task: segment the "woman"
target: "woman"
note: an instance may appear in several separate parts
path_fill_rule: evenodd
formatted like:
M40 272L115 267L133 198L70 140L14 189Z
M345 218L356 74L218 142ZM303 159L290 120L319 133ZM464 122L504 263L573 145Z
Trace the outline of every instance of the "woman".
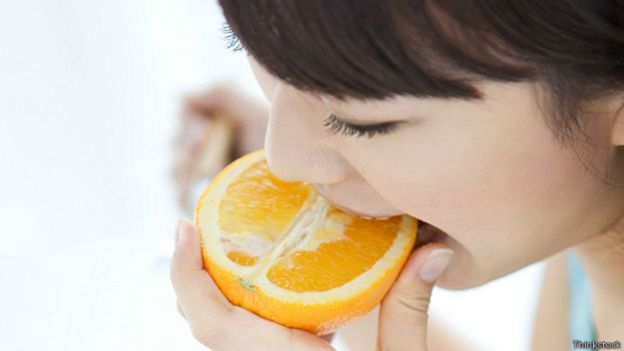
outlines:
M307 181L338 207L370 216L386 216L406 213L426 222L424 238L381 305L377 341L379 350L462 349L445 345L427 336L427 308L432 285L455 290L477 286L540 260L554 257L545 289L558 289L556 280L581 285L570 290L570 311L540 310L534 349L573 349L572 339L615 341L624 335L624 310L624 3L620 1L511 1L491 0L469 1L250 1L220 0L236 48L245 48L257 79L270 103L268 110L257 102L244 103L236 94L220 88L193 102L197 109L224 110L243 118L257 117L254 127L246 120L239 120L245 141L266 120L265 147L270 168L283 179ZM326 339L277 325L230 305L201 267L197 234L191 223L182 222L171 276L182 312L199 340L214 350L318 350L331 349ZM569 317L570 328L553 324L561 312ZM241 153L260 147L260 143L239 144ZM554 294L544 289L544 299Z

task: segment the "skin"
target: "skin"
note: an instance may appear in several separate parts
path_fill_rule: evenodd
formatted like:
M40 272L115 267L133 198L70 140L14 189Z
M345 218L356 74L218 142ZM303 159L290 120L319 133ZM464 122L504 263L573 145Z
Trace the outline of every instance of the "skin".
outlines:
M543 95L537 83L505 83L486 81L475 84L485 97L481 100L434 99L405 96L381 100L341 100L299 90L277 79L250 56L250 63L270 106L259 115L268 115L264 145L272 172L287 180L307 181L338 207L367 216L380 217L405 213L430 223L448 234L444 242L428 245L414 252L414 261L421 262L432 248L451 248L455 255L436 284L444 288L459 289L477 286L569 248L575 248L586 266L592 285L598 334L602 340L615 340L624 333L624 317L608 313L623 308L624 278L624 188L607 184L592 169L604 170L612 152L624 143L624 116L621 95L605 98L593 107L585 131L594 146L584 154L591 163L579 158L577 149L562 144L548 127L543 105ZM428 301L431 283L413 282L402 284L395 284L396 293L381 305L378 332L378 349L406 349L415 343L427 345L426 306L400 307L396 301ZM401 121L393 132L368 138L329 133L323 122L331 113L352 124L371 124ZM244 105L225 89L216 89L203 99L205 107ZM396 315L408 321L409 331L401 332ZM174 286L183 284L173 273Z
M337 206L370 216L386 216L405 213L428 222L449 234L447 244L457 253L447 272L438 283L441 287L456 289L476 286L546 257L604 231L624 214L624 191L604 184L601 179L588 171L573 149L563 147L552 135L538 106L538 88L532 83L517 84L485 82L478 85L484 100L471 101L406 97L377 101L338 100L302 92L279 81L251 59L256 77L271 105L265 144L269 165L276 174L284 179L308 181ZM356 124L405 121L395 132L370 138L328 134L322 122L331 113ZM610 118L600 116L590 132L601 148L609 149ZM605 159L604 151L596 151L595 159Z

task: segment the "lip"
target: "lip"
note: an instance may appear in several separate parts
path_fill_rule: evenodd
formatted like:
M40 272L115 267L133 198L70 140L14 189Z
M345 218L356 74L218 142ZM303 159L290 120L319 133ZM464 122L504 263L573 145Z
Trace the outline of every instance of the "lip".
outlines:
M354 215L370 219L385 219L394 216L384 215L365 213L361 211L354 209L350 207L336 202L330 197L322 186L313 185L314 189L325 199L334 207L344 212ZM402 213L395 215L404 215Z
M448 243L449 237L447 233L439 228L431 224L420 219L418 219L418 236L415 247L419 247L429 243L440 242ZM383 216L370 214L355 210L347 206L338 203L332 200L325 190L323 186L313 185L314 189L333 206L338 209L347 213L358 216L371 219L384 219L398 215L405 215L405 213L400 213L392 216L384 215Z
M365 214L351 209L340 205L338 205L330 201L331 205L335 207L346 213L369 219L385 219L389 218L389 216L385 216L373 215Z
M430 243L434 243L439 242L447 243L448 238L449 238L448 234L439 228L429 223L422 220L418 219L418 236L414 247L420 247ZM384 219L390 217L381 217L379 216L373 217L363 214L357 212L336 204L330 201L333 206L347 213L371 219Z

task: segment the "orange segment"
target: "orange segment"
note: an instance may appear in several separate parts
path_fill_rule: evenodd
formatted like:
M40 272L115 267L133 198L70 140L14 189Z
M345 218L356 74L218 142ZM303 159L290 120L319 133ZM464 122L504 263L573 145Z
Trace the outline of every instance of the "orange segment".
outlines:
M225 231L233 233L248 233L262 237L268 240L276 240L278 235L284 233L291 221L301 208L310 191L309 186L296 182L286 182L278 178L269 171L266 161L262 161L251 166L227 187L226 196L220 204L219 215L219 225Z
M240 265L245 266L251 266L255 265L258 261L259 258L256 256L249 255L239 251L231 251L227 253L228 258L233 262Z
M282 258L272 266L268 273L269 280L284 289L300 292L311 291L325 291L345 284L371 268L387 251L397 236L400 225L400 217L395 217L388 220L376 220L361 218L356 218L349 224L344 227L344 233L340 239L320 244L314 251L295 250ZM327 232L338 232L333 228L319 228L315 234L324 233L320 237L328 237ZM330 213L328 220L332 221ZM329 276L327 272L332 272Z
M371 219L348 214L334 207L323 198L308 183L283 181L271 172L261 150L242 157L224 169L205 190L197 204L196 223L202 237L202 251L205 267L228 300L261 316L289 327L299 328L319 334L326 334L370 311L379 303L398 275L416 240L417 220L408 216L400 216L384 219Z

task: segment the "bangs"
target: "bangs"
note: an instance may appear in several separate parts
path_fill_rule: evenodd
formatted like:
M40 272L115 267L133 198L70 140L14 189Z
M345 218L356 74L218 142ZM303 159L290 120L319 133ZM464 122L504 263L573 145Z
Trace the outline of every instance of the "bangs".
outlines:
M342 99L347 97L380 99L396 95L409 95L423 97L473 99L481 97L479 92L471 83L484 78L505 81L518 81L534 76L531 69L518 63L518 57L501 45L502 40L486 28L488 12L462 1L461 7L446 6L443 1L430 4L424 1L361 0L355 1L318 0L294 1L267 0L220 0L224 14L233 34L250 54L271 73L287 83L299 89Z

